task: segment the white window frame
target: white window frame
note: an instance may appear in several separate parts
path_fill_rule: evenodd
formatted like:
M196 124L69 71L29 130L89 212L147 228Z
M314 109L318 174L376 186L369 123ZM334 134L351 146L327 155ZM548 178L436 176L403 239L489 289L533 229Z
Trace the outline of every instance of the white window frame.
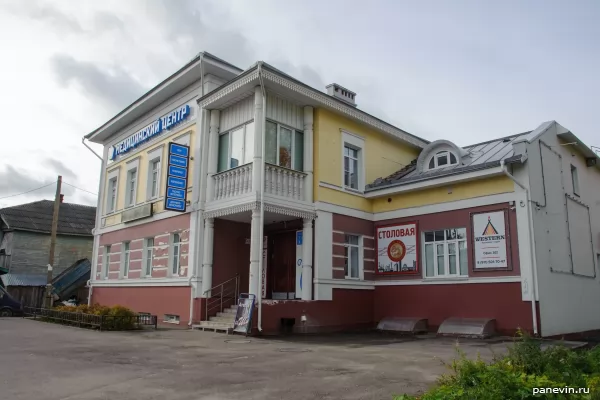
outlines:
M272 123L276 125L276 161L275 165L279 167L298 171L303 172L296 168L296 159L295 155L296 145L296 133L299 132L304 134L304 131L290 126L285 124L280 123L273 120L268 119L265 121ZM291 164L290 168L279 165L280 161L280 155L279 148L280 144L281 128L284 128L292 131L291 146ZM304 171L304 160L302 160L303 168ZM303 159L304 155L305 148L303 148ZM304 147L304 135L302 143ZM265 133L266 131L266 125L265 127ZM265 157L266 159L266 152Z
M170 235L169 241L170 243L169 250L170 248L169 255L169 263L168 261L169 269L169 276L174 277L179 277L181 268L181 232L175 232ZM175 259L176 249L177 251L177 268L175 272L174 271L175 263ZM175 242L176 236L180 241Z
M573 194L576 196L580 197L580 188L578 176L578 168L571 164L570 166L571 172L572 186Z
M126 241L121 243L121 254L120 261L121 259L120 272L121 270L120 278L124 278L127 279L129 274L130 269L131 255L131 241Z
M445 168L451 166L458 165L458 156L454 152L447 150L442 150L437 152L430 157L427 162L427 170L432 170L440 168ZM438 165L438 158L446 155L448 163L443 165ZM451 154L455 157L456 162L452 163L451 160ZM434 161L434 167L429 166L432 160Z
M217 173L219 173L251 163L254 160L245 160L246 154L246 140L247 126L254 123L254 120L252 120L247 122L242 125L237 126L219 134L217 146L218 148L218 143L220 143L220 138L225 135L229 135L227 145L228 143L227 159L228 163L226 169ZM231 154L232 146L231 133L232 133L241 129L243 130L242 135L242 152L244 159L238 166L234 167L231 166ZM256 138L256 125L254 125L254 132L253 145ZM220 152L220 149L217 149L217 160Z
M167 323L176 324L180 324L180 317L179 315L169 314L164 314L163 318L163 322Z
M118 203L118 199L120 167L110 171L107 175L107 187L105 199L105 207L106 211L105 214L113 213L117 211ZM114 201L112 196L113 190L113 182L114 184Z
M423 262L422 261L423 279L441 279L464 278L468 278L469 274L469 263L468 259L469 245L467 239L467 227L453 227L451 228L447 228L424 231L421 234L421 239L422 247L421 254ZM450 274L449 252L448 245L450 243L454 243L456 250L456 274ZM461 274L460 265L460 246L459 242L464 242L465 246L467 261L467 275ZM427 275L427 270L426 245L431 244L433 248L433 269L434 275L430 276ZM438 269L438 260L437 245L442 243L444 247L444 274L439 274ZM458 230L459 229L464 229L465 238L447 239L447 231ZM444 231L444 241L435 241L435 231ZM425 242L425 233L434 233L434 242Z
M365 151L365 139L362 137L346 131L342 131L341 161L341 186L343 190L356 193L364 193L365 183L365 169L364 165ZM345 185L345 171L344 167L345 149L347 147L357 150L358 166L358 188L355 189Z
M142 262L142 271L141 276L147 278L152 276L152 265L154 257L154 251L155 247L154 243L155 237L149 237L144 239L143 247ZM148 262L150 262L150 268L148 272ZM149 246L151 240L152 242L152 246Z
M354 280L364 280L364 255L363 240L363 236L358 234L352 233L344 233L344 246L346 249L347 254L346 259L348 266L348 272L352 271L351 270L351 253L350 248L355 246L358 250L358 277L353 277L347 274L345 275L345 279ZM353 236L358 238L358 245L350 244L346 242L346 235Z
M148 171L147 175L146 196L146 200L155 200L160 198L161 190L161 182L163 166L163 152L165 145L163 144L158 147L148 151ZM155 162L159 162L159 166L157 180L157 188L156 193L152 193L153 173L153 166Z
M126 208L135 206L137 202L137 189L139 181L139 165L140 157L138 156L132 160L128 161L126 165L126 172L125 179L126 177L125 199L124 206ZM132 174L135 174L134 179L132 179ZM133 194L133 199L130 198Z
M101 279L105 280L109 278L110 263L111 245L105 245L104 248L103 259L103 263L102 274Z

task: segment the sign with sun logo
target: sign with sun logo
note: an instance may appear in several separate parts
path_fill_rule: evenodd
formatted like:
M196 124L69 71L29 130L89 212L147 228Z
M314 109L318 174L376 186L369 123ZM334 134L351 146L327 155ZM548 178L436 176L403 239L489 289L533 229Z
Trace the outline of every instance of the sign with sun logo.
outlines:
M472 221L473 227L475 268L508 268L507 254L505 220L505 211L494 211L496 212L482 213L473 215Z

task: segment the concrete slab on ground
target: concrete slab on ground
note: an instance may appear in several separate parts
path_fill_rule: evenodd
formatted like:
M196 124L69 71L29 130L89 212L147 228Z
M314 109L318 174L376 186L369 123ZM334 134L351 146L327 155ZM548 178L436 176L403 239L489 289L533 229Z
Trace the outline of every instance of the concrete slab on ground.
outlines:
M16 318L0 318L0 391L2 400L105 400L177 400L284 399L288 400L315 399L391 399L394 394L421 392L433 384L438 376L448 371L443 363L451 361L456 355L456 344L470 358L480 353L484 360L504 351L510 342L499 338L480 340L439 338L429 335L406 337L382 333L258 339L241 336L186 330L167 330L132 332L101 332Z

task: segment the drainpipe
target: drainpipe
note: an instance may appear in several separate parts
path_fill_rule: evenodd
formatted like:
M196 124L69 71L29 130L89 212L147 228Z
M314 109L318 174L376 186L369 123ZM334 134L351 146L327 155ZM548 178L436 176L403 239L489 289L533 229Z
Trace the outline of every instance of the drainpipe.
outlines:
M193 288L192 281L198 273L197 268L197 261L198 257L196 256L199 252L199 246L194 246L195 249L194 254L195 252L194 259L191 261L194 263L193 268L192 276L188 279L188 284L190 287L190 294L189 319L188 326L191 327L193 319L194 297L195 294ZM204 97L204 79L203 66L204 52L202 52L200 56L201 92L200 97ZM200 127L202 128L204 120L200 117ZM196 162L200 162L200 171L202 167L201 164L201 160L196 160ZM197 244L196 237L200 230L196 230L198 231L194 237ZM198 214L200 210L192 210L192 212L196 212ZM200 182L200 178L198 178L198 185ZM200 114L202 117L202 113L200 109ZM197 287L198 282L196 282Z
M535 247L533 227L533 217L530 196L530 192L528 188L516 179L513 175L509 173L505 164L504 160L500 160L500 165L503 173L516 184L525 191L527 204L529 221L528 222L528 226L530 249L530 260L532 272L532 297L531 301L532 317L534 336L538 335L537 313L536 302L536 293L537 271L537 266L535 254Z
M96 214L100 213L101 211L102 190L103 184L102 180L104 167L104 159L91 148L85 141L86 137L82 137L82 144L98 158L101 162L101 178L99 183L99 187L97 205L97 209ZM88 292L88 306L91 306L92 297L93 289L92 281L95 273L96 265L92 265L90 275L90 279L87 283L89 289ZM94 253L91 261L97 260L97 255L99 248L99 240L96 240L95 233L95 228L93 231L94 235L93 244L94 242L93 249ZM99 216L97 215L95 225L98 226Z
M258 64L258 76L261 88L262 96L262 132L261 139L262 143L261 150L261 158L260 201L260 234L259 238L260 244L259 273L258 308L258 328L259 332L262 332L262 300L263 272L264 264L263 266L264 238L264 185L265 163L265 145L266 111L266 96L263 79L262 78L262 60Z

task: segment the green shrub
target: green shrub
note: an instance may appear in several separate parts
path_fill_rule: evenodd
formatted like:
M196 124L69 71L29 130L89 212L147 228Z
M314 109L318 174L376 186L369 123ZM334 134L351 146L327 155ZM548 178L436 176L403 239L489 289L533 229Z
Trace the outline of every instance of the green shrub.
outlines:
M495 358L493 362L487 363L480 359L470 360L457 350L459 355L449 366L451 373L440 377L436 386L419 397L404 395L394 397L399 400L478 400L531 399L561 399L574 398L594 400L600 400L600 346L590 350L574 351L562 346L555 346L542 349L542 341L521 334L519 339L509 350L507 355ZM589 388L591 393L574 395L569 393L533 394L533 388L563 388L568 387L577 388Z
M104 316L102 326L102 330L129 330L139 328L136 317L137 313L126 307L118 305L110 307L96 304L90 306L83 304L78 306L61 306L55 307L55 311L61 311L85 314L100 316Z

